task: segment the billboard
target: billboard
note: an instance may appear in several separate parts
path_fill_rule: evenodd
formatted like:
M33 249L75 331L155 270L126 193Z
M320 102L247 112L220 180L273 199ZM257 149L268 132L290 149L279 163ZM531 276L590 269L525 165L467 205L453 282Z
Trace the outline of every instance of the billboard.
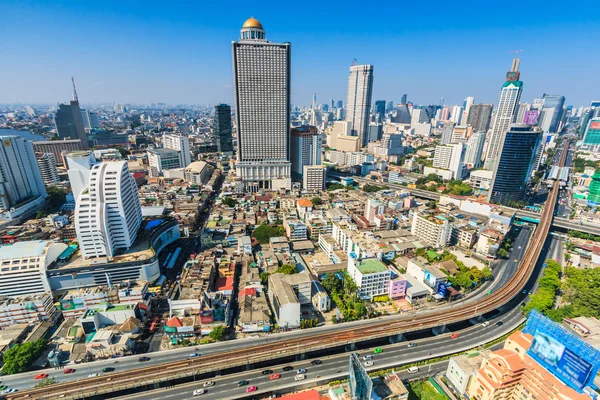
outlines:
M600 130L600 122L591 122L589 129Z
M437 289L437 294L442 295L440 296L445 297L447 292L447 287L445 283L444 282L440 282Z
M424 280L426 284L432 288L436 288L435 287L437 283L437 278L427 270L424 270Z
M535 334L533 343L528 353L543 366L568 385L582 390L586 385L592 369L592 365L584 360L566 347L562 343L550 336L540 332Z

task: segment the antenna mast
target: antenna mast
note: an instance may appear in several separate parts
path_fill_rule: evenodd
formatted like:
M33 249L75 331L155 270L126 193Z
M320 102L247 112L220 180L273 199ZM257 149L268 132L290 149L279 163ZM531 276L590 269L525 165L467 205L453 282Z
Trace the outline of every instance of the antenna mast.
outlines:
M73 93L75 94L73 94L75 102L76 101L78 101L78 96L76 90L74 79L74 77L72 77Z

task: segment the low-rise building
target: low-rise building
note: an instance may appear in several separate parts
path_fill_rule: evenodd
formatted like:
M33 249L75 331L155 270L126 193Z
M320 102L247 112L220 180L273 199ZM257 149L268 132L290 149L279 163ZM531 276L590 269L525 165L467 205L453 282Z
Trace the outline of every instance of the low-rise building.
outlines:
M359 298L371 300L375 296L384 295L388 294L391 275L390 271L378 258L371 258L359 260L351 256L348 261L348 274L355 282L359 289Z
M59 313L54 304L51 292L33 295L18 297L0 299L0 329L14 324L27 323L42 321L47 321L54 323L58 317Z
M471 381L481 366L483 358L479 353L473 353L471 354L463 354L453 357L449 361L445 376L453 388L462 396L467 396L467 389Z
M297 219L290 218L286 218L284 222L284 229L285 227L287 237L292 241L297 240L303 240L307 239L307 228L306 224Z
M445 216L438 214L427 212L422 213L415 213L413 217L412 228L411 230L412 234L425 241L431 246L435 248L441 248L445 247L449 244L451 237L451 225Z

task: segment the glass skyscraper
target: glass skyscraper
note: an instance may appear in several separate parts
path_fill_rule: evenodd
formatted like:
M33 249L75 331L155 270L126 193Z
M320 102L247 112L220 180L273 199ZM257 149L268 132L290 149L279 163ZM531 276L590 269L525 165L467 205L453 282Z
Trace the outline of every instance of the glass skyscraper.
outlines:
M533 130L532 125L522 124L512 124L504 136L503 140L500 144L500 155L493 175L492 182L489 192L489 201L495 203L504 204L511 201L518 201L523 199L526 189L527 183L532 171L534 158L541 141L542 135L542 130Z
M58 134L61 139L80 139L84 149L88 149L88 143L81 111L78 100L73 100L66 104L60 104L55 116L55 122Z
M226 104L220 104L215 106L215 113L213 133L216 137L219 152L228 153L233 152L232 133L231 110L230 106Z

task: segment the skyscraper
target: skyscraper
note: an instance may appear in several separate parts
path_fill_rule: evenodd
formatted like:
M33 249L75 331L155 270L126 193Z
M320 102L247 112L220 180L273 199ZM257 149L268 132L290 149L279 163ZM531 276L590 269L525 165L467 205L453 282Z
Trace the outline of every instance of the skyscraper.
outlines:
M0 211L6 211L12 208L16 208L36 200L40 201L46 198L47 194L44 185L43 179L38 166L32 143L19 136L0 136Z
M457 143L459 144L441 145L436 146L434 154L433 167L449 170L452 172L452 179L462 179L464 167L464 148L463 144Z
M58 174L56 161L52 153L36 153L37 162L42 178L43 182L45 186L53 185L58 184L60 180Z
M486 132L489 128L492 113L493 105L491 104L473 104L470 108L468 114L467 121L467 125L472 125L474 132Z
M403 94L401 98L401 104L407 104L407 94Z
M187 167L191 162L191 155L189 141L189 137L178 134L165 134L162 138L164 148L175 150L179 152L180 167L183 168Z
M241 183L237 190L255 191L262 189L291 189L290 138L290 77L291 43L275 43L266 41L264 28L258 20L251 18L243 24L240 41L232 42L234 82L238 144L236 174Z
M373 71L374 67L371 65L354 65L350 67L350 73L348 81L348 97L346 111L346 121L352 122L352 136L358 136L361 148L367 145L369 119L369 115L371 107L373 82Z
M489 170L494 170L501 152L501 143L503 143L503 137L513 120L515 112L521 96L523 84L520 80L520 72L518 71L520 62L520 58L514 58L512 64L510 71L506 74L506 80L502 87L497 109L492 126L492 131L489 140L488 150L487 150L485 167Z
M555 95L543 93L544 104L544 108L543 110L545 115L544 117L544 121L547 121L547 130L545 126L541 128L546 132L557 133L560 127L560 122L562 121L564 102L565 104L565 97L561 95Z
M467 146L464 163L469 166L472 168L480 168L482 163L481 160L486 136L486 132L476 132L468 139Z
M321 165L322 139L316 127L315 126L304 126L296 127L291 129L291 150L292 174L294 179L301 182L304 166Z
M73 100L66 104L60 104L55 116L55 122L58 134L61 139L80 139L84 149L88 149L88 143L83 121L81 111L79 105L78 100Z
M337 104L337 108L339 109L343 108L343 102L342 100L338 100Z
M394 105L393 101L388 101L386 104L386 112L391 112L393 110L394 106Z
M523 124L512 124L504 135L502 135L502 141L499 145L499 154L498 161L494 170L491 186L489 192L489 201L504 204L511 201L518 201L523 199L525 192L527 183L530 176L533 165L534 158L541 141L541 130L534 130L531 125Z
M136 184L130 172L126 161L116 161L94 164L93 155L88 151L87 154L75 154L77 160L71 159L71 155L67 156L70 177L74 168L73 175L79 175L83 182L87 181L87 186L80 191L76 200L75 219L75 227L82 255L85 259L103 257L112 258L118 249L128 249L133 245L142 221L141 209L137 194Z
M464 108L461 106L455 105L457 106L453 106L451 113L451 118L450 116L451 121L458 125L462 125L461 124Z
M215 106L215 112L213 132L217 139L218 151L225 153L233 153L232 134L231 109L229 105L225 104L220 104Z
M375 103L375 110L376 122L382 122L385 116L386 112L386 104L385 100L377 100Z

